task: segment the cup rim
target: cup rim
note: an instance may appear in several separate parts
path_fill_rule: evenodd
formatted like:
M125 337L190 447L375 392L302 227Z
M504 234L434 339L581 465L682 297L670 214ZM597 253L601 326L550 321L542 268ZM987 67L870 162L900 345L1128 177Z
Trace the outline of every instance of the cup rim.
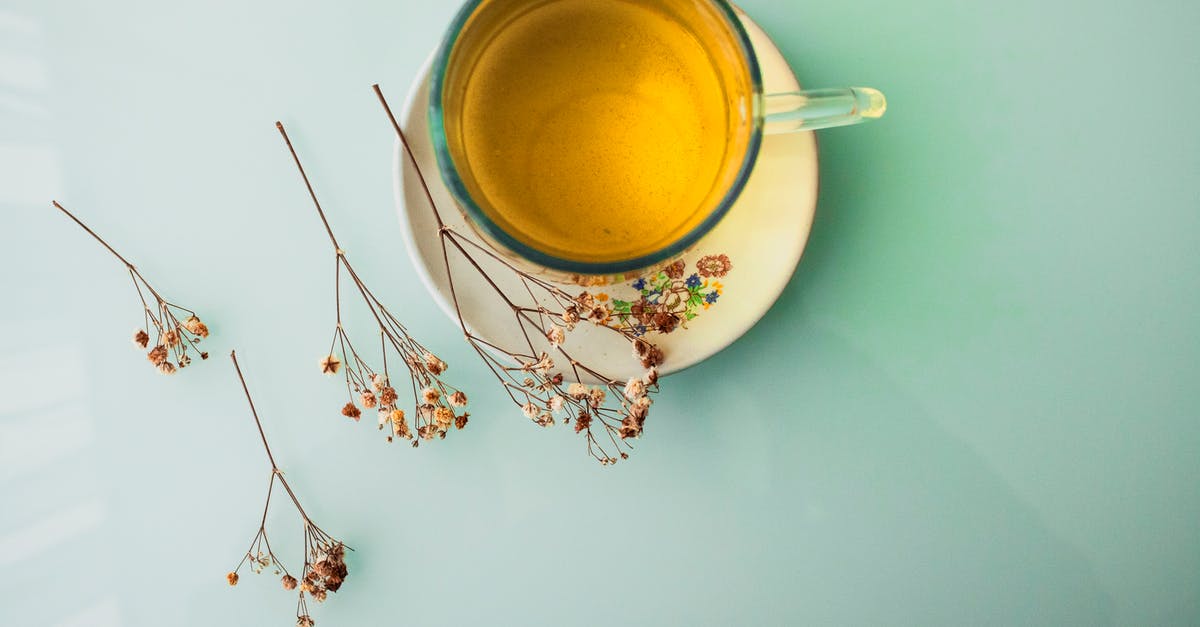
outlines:
M442 102L449 59L467 21L485 0L468 0L456 14L433 60L429 98L429 130L440 175L455 201L477 229L497 243L530 262L553 270L582 275L617 275L646 269L680 255L694 245L721 221L742 193L751 173L761 147L763 132L763 118L759 109L763 91L761 69L750 37L732 5L726 0L693 0L707 3L715 7L735 36L748 66L752 90L751 133L741 166L722 199L702 222L669 245L650 253L629 259L600 262L588 262L561 258L537 249L520 241L489 218L471 196L460 176L449 149Z

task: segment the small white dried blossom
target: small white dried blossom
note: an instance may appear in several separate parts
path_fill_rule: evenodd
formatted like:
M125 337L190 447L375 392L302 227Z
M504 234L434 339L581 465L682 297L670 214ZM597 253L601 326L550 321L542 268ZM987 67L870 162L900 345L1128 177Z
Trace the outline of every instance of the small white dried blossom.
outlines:
M540 411L538 407L531 402L522 406L522 410L526 417L532 420L536 420L538 416Z
M436 376L441 374L446 371L448 367L446 363L431 353L427 352L423 356L426 366L430 373Z
M539 360L529 366L530 369L544 375L549 371L553 369L555 365L554 361L548 354L542 353Z
M547 339L552 346L556 347L560 346L565 342L566 334L562 328L555 326L547 333Z
M425 388L422 392L422 397L427 404L434 404L441 398L441 390L431 387L429 388Z
M560 395L556 395L550 399L549 404L550 409L555 412L561 411L564 405L565 401L564 397Z
M641 378L634 377L629 379L624 389L624 394L627 399L631 401L635 401L645 395L646 391L646 387L645 384Z
M573 383L569 385L567 392L570 396L578 400L582 400L588 397L590 392L587 386L580 383Z
M606 397L606 393L604 389L600 387L596 387L591 389L588 395L590 405L594 409L598 409L604 402Z

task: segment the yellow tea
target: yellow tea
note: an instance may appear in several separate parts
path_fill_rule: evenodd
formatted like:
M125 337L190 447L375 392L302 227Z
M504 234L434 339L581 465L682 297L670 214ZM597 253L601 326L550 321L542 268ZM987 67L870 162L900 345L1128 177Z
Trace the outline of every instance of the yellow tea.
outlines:
M466 24L452 54L442 97L448 148L465 187L484 213L507 233L528 246L566 260L593 262L626 260L660 250L683 237L705 219L718 204L736 176L749 142L749 71L729 41L704 41L721 37L719 30L692 28L687 24L714 16L689 15L699 3L663 0L547 0L527 2L495 0L483 3Z

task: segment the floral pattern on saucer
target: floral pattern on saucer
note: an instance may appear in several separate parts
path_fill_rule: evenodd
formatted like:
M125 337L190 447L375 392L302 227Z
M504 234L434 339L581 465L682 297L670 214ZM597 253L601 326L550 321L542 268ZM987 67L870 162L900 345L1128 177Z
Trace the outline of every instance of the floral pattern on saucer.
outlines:
M616 328L627 329L637 336L653 333L669 334L679 329L687 329L687 323L717 304L724 292L724 285L717 280L725 277L732 269L732 263L726 254L704 256L695 263L693 272L689 273L687 264L681 259L655 274L637 279L629 285L639 296L629 301L612 298L611 313L608 324ZM609 294L601 293L594 297L601 302L610 300Z

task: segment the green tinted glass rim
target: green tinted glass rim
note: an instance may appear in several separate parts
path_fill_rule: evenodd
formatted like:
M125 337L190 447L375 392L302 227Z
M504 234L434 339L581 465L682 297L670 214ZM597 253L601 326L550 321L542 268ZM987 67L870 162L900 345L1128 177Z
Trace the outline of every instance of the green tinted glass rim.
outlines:
M429 129L441 178L453 197L479 229L496 242L531 262L554 270L585 275L617 275L645 269L678 256L691 247L721 221L741 194L749 178L761 147L763 131L763 120L759 105L763 93L761 70L750 38L731 4L725 0L700 0L717 8L737 40L748 66L752 85L751 136L739 171L720 203L701 223L669 246L639 257L607 262L585 262L557 257L521 242L490 219L472 198L458 172L450 152L446 135L443 96L449 59L466 23L485 0L469 0L456 14L436 55L432 66L429 108Z

